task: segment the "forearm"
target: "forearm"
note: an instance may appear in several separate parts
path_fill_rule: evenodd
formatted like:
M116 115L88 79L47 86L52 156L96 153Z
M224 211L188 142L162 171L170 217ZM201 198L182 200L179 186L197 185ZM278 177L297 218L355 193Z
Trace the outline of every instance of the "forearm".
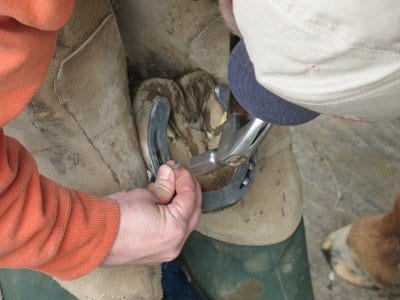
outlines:
M1 127L21 112L33 95L38 89L46 74L53 55L56 39L56 32L67 20L72 11L73 1L47 0L0 0L0 7L0 127Z
M66 21L72 10L73 1L45 0L0 0L0 238L0 267L15 268L33 268L64 279L71 279L84 275L101 263L111 249L119 227L119 207L115 202L99 199L84 193L67 189L40 175L32 156L17 141L4 135L1 128L21 112L42 83L52 59L56 40L56 32Z
M88 273L102 262L111 249L119 227L119 207L114 201L98 199L93 196L80 192L64 188L39 174L35 162L28 152L16 141L0 133L0 234L2 238L0 244L0 267L13 268L32 268L65 279L72 279Z

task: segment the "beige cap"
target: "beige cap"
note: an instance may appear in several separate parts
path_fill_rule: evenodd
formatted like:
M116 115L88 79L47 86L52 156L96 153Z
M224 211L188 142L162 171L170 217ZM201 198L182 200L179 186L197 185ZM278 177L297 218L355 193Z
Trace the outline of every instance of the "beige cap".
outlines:
M395 0L234 0L234 14L239 28L243 36L250 59L253 63L257 80L263 87L291 102L317 112L351 119L369 121L386 121L400 117L400 1Z

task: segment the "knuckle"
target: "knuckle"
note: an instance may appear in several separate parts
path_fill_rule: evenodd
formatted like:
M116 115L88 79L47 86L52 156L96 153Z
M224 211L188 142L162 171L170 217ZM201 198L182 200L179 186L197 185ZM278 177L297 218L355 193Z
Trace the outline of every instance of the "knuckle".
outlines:
M157 196L159 196L168 195L172 193L171 189L168 187L162 184L157 183L153 183L149 185L149 190L154 194Z

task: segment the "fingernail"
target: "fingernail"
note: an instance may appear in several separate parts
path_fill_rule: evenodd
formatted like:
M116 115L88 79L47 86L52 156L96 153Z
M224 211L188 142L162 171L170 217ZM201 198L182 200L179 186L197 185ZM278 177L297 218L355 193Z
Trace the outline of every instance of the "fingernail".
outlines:
M175 170L179 168L180 166L179 162L173 161L174 160L170 160L165 163L170 167Z
M172 171L169 167L165 166L161 165L163 166L160 166L159 170L157 175L158 179L165 180L169 180L171 176L172 172Z

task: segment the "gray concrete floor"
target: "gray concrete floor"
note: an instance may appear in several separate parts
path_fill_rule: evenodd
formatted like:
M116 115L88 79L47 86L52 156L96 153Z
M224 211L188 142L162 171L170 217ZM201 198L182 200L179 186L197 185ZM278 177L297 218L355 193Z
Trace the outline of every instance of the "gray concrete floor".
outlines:
M390 209L397 194L400 194L400 120L388 123L373 124L357 123L322 116L312 122L293 128L293 149L299 165L303 182L304 202L304 213L311 270L316 300L337 299L400 299L399 296L386 291L358 288L346 282L332 273L320 250L320 244L329 233L341 227L350 223L362 215L383 213Z

